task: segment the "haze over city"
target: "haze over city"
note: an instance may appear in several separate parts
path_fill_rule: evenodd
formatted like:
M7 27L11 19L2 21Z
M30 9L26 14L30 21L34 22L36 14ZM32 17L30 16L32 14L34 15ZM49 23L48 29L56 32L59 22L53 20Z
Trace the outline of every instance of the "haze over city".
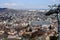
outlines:
M48 9L49 8L48 5L59 4L59 0L0 0L0 8L5 8L18 9Z

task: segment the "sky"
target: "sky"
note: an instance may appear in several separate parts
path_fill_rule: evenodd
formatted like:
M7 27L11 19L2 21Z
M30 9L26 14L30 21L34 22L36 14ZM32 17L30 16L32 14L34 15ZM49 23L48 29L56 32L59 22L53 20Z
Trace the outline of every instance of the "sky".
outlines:
M18 9L48 9L49 8L48 5L59 4L60 0L0 0L0 8L5 8Z

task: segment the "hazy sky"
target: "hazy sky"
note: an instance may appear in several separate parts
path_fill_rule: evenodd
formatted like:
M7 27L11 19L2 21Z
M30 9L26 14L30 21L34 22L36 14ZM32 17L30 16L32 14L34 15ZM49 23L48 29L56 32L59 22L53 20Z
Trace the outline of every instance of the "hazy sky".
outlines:
M0 8L8 8L21 9L47 9L48 7L48 5L57 4L59 4L60 1L58 0L0 0Z

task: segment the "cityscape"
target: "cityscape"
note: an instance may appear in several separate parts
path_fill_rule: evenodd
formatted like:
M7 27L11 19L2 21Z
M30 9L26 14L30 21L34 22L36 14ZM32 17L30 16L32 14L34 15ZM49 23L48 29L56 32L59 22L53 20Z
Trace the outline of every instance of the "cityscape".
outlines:
M0 0L0 40L60 40L60 0Z
M12 9L4 8L0 8L0 39L3 40L49 40L50 35L51 37L55 35L57 37L55 39L59 38L58 37L58 29L57 18L56 14L50 15L51 16L47 16L44 14L50 10L21 10L23 9L19 10Z

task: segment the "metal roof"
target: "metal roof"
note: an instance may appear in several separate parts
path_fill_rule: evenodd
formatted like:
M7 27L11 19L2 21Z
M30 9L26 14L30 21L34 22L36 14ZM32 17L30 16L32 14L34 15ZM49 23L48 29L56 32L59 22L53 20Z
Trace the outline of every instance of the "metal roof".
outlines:
M48 21L33 21L32 20L31 25L49 25L52 24Z

